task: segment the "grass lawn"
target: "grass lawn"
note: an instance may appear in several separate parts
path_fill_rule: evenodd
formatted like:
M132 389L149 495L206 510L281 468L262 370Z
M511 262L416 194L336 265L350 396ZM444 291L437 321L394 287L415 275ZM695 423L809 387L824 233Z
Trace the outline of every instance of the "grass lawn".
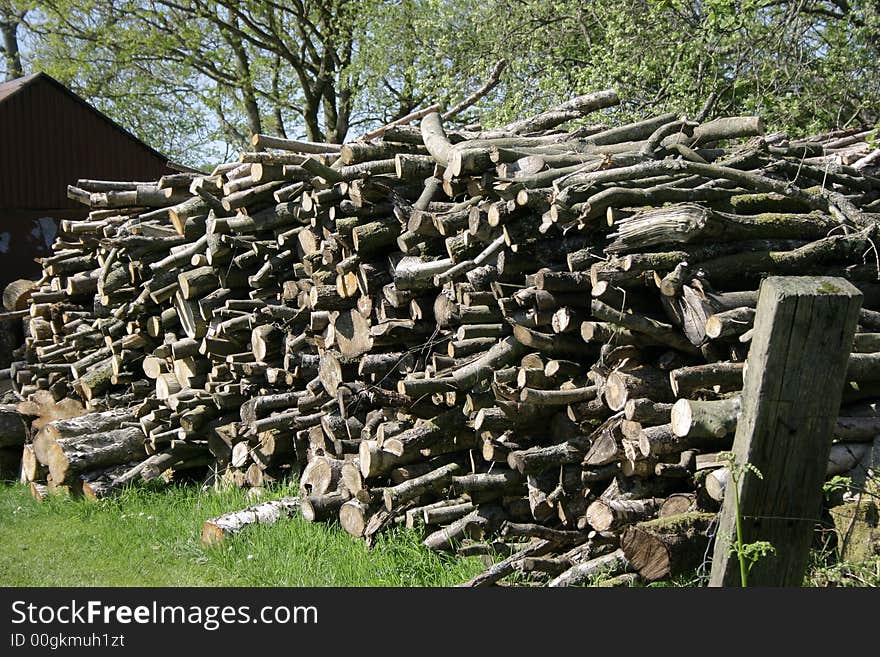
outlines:
M252 526L219 548L204 548L200 541L201 523L206 519L253 504L240 489L218 492L200 490L198 486L130 489L120 495L97 503L56 498L38 504L23 485L0 485L0 586L452 586L469 578L484 569L479 559L439 555L422 546L417 532L398 530L384 535L373 549L367 549L363 541L349 536L339 526L306 522L298 517L268 526ZM280 488L270 491L262 500L283 496L291 491Z

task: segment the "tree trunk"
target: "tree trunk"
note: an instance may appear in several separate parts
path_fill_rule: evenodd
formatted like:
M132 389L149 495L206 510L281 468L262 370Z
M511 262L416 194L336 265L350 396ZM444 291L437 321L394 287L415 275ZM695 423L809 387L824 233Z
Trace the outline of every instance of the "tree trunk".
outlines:
M20 23L18 18L5 13L0 19L0 34L3 40L3 50L7 74L6 79L10 81L23 76L24 72L20 55L17 31Z

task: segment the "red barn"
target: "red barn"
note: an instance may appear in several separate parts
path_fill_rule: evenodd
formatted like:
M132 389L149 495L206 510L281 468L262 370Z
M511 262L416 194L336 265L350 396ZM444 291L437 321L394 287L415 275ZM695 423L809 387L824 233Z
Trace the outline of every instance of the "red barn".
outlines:
M0 84L0 263L0 290L13 279L39 277L40 267L33 259L48 254L56 233L57 220L83 218L87 213L86 207L67 198L66 188L80 178L135 181L150 181L173 171L166 157L144 143L48 75L39 73Z

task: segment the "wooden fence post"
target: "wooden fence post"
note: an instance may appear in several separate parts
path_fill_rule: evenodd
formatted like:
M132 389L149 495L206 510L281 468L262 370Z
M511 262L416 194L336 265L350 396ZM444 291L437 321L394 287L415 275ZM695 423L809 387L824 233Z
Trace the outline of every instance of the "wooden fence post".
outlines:
M776 548L776 554L760 559L749 572L749 586L801 586L816 521L820 514L826 466L862 297L859 290L842 278L820 277L769 277L762 282L744 380L742 413L737 426L733 450L737 464L751 463L764 477L744 472L738 484L744 543L767 540ZM726 489L715 545L709 586L738 586L740 582L739 561L729 548L737 533L733 481Z

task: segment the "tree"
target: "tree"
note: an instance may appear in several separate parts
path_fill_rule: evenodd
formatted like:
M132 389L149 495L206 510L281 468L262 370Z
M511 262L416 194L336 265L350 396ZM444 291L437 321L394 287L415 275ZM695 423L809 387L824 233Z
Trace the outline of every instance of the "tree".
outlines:
M880 96L880 6L875 1L821 0L595 0L589 3L567 0L546 3L535 0L509 0L498 14L507 18L498 26L505 43L517 43L517 55L511 67L520 87L514 94L511 87L496 110L502 119L542 100L606 86L616 87L625 101L619 110L626 114L643 114L647 111L676 111L695 116L709 96L716 95L712 113L761 113L769 126L799 133L877 121Z
M353 44L348 23L352 4L351 0L272 2L256 2L189 0L124 0L73 2L69 0L52 0L42 3L43 10L30 27L46 40L59 40L66 47L81 49L99 48L124 65L149 59L176 65L179 73L184 71L199 99L214 111L227 136L241 138L263 130L264 115L273 116L280 129L290 112L298 117L309 139L336 141L347 133L351 112L352 90L344 71L351 58ZM149 84L160 89L172 84L163 65L141 68ZM50 65L58 51L49 49L36 58ZM227 117L228 103L234 101L241 116Z
M614 121L651 112L673 111L686 114L760 113L770 129L786 129L798 134L877 121L880 95L880 6L873 0L453 0L48 0L30 3L21 22L24 67L44 69L161 150L186 163L227 158L232 149L248 147L251 134L264 132L317 141L339 141L435 102L448 106L480 85L494 62L503 57L510 61L502 83L460 120L463 124L478 115L488 127L540 110L571 96L613 86L623 99Z
M0 45L0 52L3 56L6 80L11 80L24 75L18 40L18 30L26 14L26 10L18 7L8 0L2 0L0 4Z

